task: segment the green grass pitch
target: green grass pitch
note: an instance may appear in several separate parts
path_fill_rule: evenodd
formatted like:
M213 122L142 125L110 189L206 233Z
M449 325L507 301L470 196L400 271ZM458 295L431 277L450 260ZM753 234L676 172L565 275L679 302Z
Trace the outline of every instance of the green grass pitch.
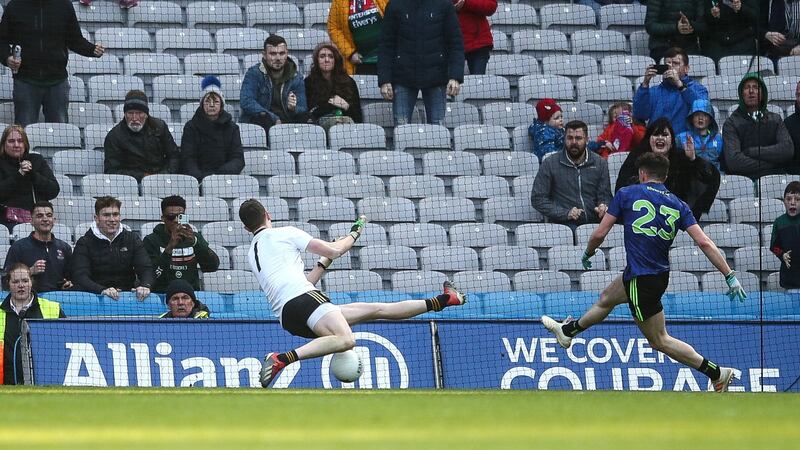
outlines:
M0 449L255 449L278 448L332 449L638 449L779 449L800 448L800 397L796 394L735 394L640 392L589 392L417 390L413 391L305 390L184 389L0 387L0 404L4 413L0 425Z

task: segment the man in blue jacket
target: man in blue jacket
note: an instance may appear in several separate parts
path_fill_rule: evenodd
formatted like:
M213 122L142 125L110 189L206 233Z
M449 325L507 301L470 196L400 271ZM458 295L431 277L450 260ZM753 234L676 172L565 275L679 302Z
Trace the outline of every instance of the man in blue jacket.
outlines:
M427 123L443 124L445 113L445 96L456 96L463 81L464 71L464 46L459 23L453 3L448 0L391 0L385 11L377 68L380 91L385 100L393 101L393 114L396 125L411 123L418 93L421 89L425 106Z
M656 66L649 66L646 70L642 83L636 90L633 100L633 114L636 119L647 122L663 117L668 119L677 135L687 130L686 118L693 102L700 99L708 100L708 92L705 86L689 77L689 59L687 54L682 48L674 47L667 50L664 57L664 63L669 67L663 74L662 84L650 88L650 81L657 73Z
M288 57L287 43L283 37L272 34L265 40L262 58L262 62L249 68L242 83L240 93L241 121L245 123L252 123L262 126L267 132L272 125L283 123L301 123L306 122L308 117L304 79L297 69L296 63Z

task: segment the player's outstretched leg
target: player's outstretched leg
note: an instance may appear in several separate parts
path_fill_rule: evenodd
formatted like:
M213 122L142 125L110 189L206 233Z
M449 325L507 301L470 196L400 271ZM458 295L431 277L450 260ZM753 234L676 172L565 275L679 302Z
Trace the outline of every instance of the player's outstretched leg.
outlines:
M271 352L264 357L264 361L262 363L262 367L259 374L259 380L262 387L267 388L276 377L278 374L287 364L278 359L278 353L274 352Z
M411 318L430 311L440 311L447 307L464 305L467 301L467 295L459 291L449 279L443 283L443 293L425 300L409 300L389 303L377 302L351 303L339 306L347 322L351 325L377 320L401 320Z

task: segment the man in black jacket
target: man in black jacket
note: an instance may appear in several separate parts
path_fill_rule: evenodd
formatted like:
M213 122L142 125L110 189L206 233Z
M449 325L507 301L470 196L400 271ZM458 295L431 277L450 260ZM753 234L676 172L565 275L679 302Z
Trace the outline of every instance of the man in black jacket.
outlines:
M13 98L16 122L23 126L37 122L41 106L46 122L67 122L67 109L69 89L67 67L69 49L86 57L101 57L106 49L100 44L92 44L83 37L72 4L67 0L12 0L7 6L0 22L0 51L5 52L0 62L10 68L14 74Z
M210 317L210 310L205 304L198 300L192 287L189 283L181 279L177 279L170 282L166 289L166 296L165 301L169 311L161 315L160 318L183 318L206 319Z
M121 291L135 291L137 298L142 302L150 293L150 289L154 281L153 273L150 259L145 250L141 240L136 234L122 227L120 216L121 202L114 197L99 197L95 204L95 223L76 244L73 255L73 280L78 290L102 294L118 301Z
M34 284L34 289L38 292L46 292L72 288L72 283L69 279L68 271L72 254L72 248L68 243L55 237L52 232L55 221L53 204L48 201L41 200L36 202L31 210L31 223L34 229L29 236L18 240L12 245L6 257L4 265L4 273L8 273L11 266L16 263L23 263L30 268Z
M104 164L104 174L119 174L132 176L139 181L146 175L163 173L170 174L179 173L180 154L177 146L165 122L149 115L148 99L143 91L133 90L126 94L124 105L124 118L108 133L104 142L105 157Z
M384 100L393 101L393 114L396 125L406 124L411 122L418 91L422 91L427 123L443 124L445 113L445 96L457 96L464 76L464 48L462 35L455 8L450 0L391 0L385 10L377 67L380 90Z

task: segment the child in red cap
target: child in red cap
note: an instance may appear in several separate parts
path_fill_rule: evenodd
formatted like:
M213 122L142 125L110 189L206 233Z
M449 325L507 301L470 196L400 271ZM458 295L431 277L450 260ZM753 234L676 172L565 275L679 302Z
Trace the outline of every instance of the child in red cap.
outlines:
M528 131L533 143L533 150L540 162L546 154L564 149L564 134L562 110L555 100L550 98L541 99L536 105L537 117L529 127Z

